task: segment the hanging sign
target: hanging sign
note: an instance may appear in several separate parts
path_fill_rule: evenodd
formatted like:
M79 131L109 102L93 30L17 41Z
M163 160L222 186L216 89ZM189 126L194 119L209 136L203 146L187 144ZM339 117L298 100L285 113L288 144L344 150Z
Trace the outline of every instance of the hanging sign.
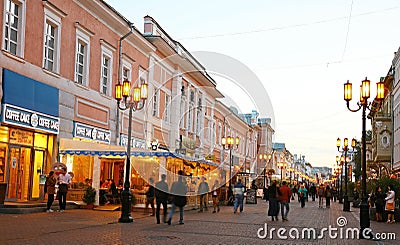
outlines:
M91 140L97 142L109 144L111 143L111 132L108 130L103 129L88 125L83 124L76 122L74 122L74 132L73 136L78 138Z
M144 140L138 138L132 137L131 138L131 149L134 148L146 149L146 144ZM126 147L127 147L128 143L128 139L127 135L121 134L120 135L120 145Z

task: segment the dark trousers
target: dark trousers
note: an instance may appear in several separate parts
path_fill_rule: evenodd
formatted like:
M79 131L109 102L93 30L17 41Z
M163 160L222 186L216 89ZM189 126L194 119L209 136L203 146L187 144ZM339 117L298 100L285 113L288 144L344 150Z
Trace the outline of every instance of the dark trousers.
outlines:
M311 193L312 201L315 201L315 195L316 197L315 193Z
M304 197L300 197L301 207L304 208L305 204L305 197L303 196Z
M48 211L50 209L53 203L54 199L54 194L48 194L47 209Z
M167 200L162 200L156 199L156 217L157 223L160 223L160 210L161 204L163 207L163 220L165 224L167 217Z
M66 198L67 192L58 192L58 198L60 209L61 210L65 210L66 206Z

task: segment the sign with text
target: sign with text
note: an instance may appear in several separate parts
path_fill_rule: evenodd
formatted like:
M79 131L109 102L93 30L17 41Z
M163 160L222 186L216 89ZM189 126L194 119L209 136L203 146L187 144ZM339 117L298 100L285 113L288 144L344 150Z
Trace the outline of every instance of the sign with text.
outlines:
M91 140L102 143L110 144L111 140L111 132L108 130L103 129L88 125L83 124L76 122L74 122L74 132L73 136L78 138Z
M32 129L36 129L55 134L59 134L59 118L26 109L12 105L4 104L2 114L2 122L14 125Z
M146 149L146 144L144 140L138 138L132 137L131 138L131 149L134 148ZM120 145L126 147L127 147L128 143L128 139L127 135L121 134L120 137Z

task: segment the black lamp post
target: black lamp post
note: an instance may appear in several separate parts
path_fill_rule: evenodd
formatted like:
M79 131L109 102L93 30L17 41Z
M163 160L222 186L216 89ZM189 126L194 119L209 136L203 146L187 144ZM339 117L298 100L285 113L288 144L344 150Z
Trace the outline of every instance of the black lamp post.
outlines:
M354 110L350 108L349 103L352 99L352 84L348 81L344 85L344 100L346 101L347 107L351 112L356 112L362 109L362 198L360 206L360 226L361 230L360 235L361 238L365 238L363 235L365 229L370 227L368 199L366 189L366 139L366 109L372 110L370 108L371 103L367 101L370 97L370 81L366 78L362 83L360 87L360 99L357 103L358 108L354 109ZM385 92L384 83L381 81L377 83L377 94L376 99L379 103L380 108L381 101L385 98Z
M342 148L342 152L344 152L344 159L345 177L345 187L343 199L344 199L343 206L343 211L350 211L350 203L348 200L348 190L347 186L348 182L348 170L347 166L348 160L347 154L349 150L348 143L348 138L344 138L344 143ZM340 138L337 138L337 147L339 152L340 152L341 142ZM354 139L352 139L352 143L351 145L354 150L356 140Z
M234 147L237 148L239 144L239 137L233 138L235 137L228 136L227 138L223 137L221 142L223 147L226 149L229 149L229 167L230 165L229 172L229 189L231 189L232 170L233 158L232 154L232 150Z
M266 186L266 171L268 167L269 169L269 165L272 157L272 154L259 154L259 157L260 161L264 160L264 164L263 168L264 166L263 177L263 182L265 188ZM268 163L267 161L268 158Z
M132 115L133 111L140 110L143 108L148 95L148 87L146 83L140 84L133 88L133 95L131 91L130 81L126 80L122 83L124 84L118 83L116 86L116 90L115 99L117 100L118 108L122 110L126 110L129 109L128 139L127 146L127 156L125 168L125 176L124 189L121 194L122 204L121 216L118 222L125 223L133 222L131 215L131 208L132 194L130 190L130 179L131 175L130 170L131 135L132 125Z
M338 195L339 203L342 204L343 204L343 199L342 201L343 196L342 185L343 175L342 177L343 169L343 163L342 158L341 160L339 156L336 156L336 161L338 165L340 181L338 184L339 186L339 191Z
M281 176L281 183L282 185L283 177L283 169L286 168L286 163L284 162L279 162L278 164L277 162L277 167L280 168Z

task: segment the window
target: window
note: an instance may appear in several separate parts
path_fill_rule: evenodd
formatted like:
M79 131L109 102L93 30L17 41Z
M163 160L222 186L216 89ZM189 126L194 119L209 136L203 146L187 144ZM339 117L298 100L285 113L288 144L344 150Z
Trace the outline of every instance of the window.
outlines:
M88 36L91 34L77 23L76 24L76 44L75 67L75 82L82 85L87 86L88 84L89 65L90 63L89 57L91 56L89 55L90 49L90 37Z
M153 100L153 115L154 117L158 117L159 115L159 89L156 89L155 93L154 91Z
M167 94L166 93L165 100L165 108L164 119L166 122L170 122L170 108L171 96Z
M194 112L193 106L191 103L189 106L188 115L187 128L188 132L192 132L193 130L193 110Z
M59 71L60 38L61 34L61 17L66 16L60 12L54 12L51 8L53 7L48 6L49 8L44 9L45 14L44 23L44 41L43 64L43 68L50 71L58 73Z
M3 45L3 49L11 53L18 56L23 57L24 45L24 39L25 17L25 1L21 0L20 1L10 0L4 0L4 20L3 41L4 39Z
M117 50L101 38L100 42L101 44L101 64L100 85L100 93L109 96L111 96L111 91L112 91L111 87L112 83L112 72L113 56L113 52Z
M108 94L108 90L110 77L110 59L108 56L104 55L102 57L101 80L101 93L106 95Z
M85 59L87 51L86 50L86 44L83 42L79 41L77 45L76 60L75 82L76 82L79 84L86 84L85 77Z

